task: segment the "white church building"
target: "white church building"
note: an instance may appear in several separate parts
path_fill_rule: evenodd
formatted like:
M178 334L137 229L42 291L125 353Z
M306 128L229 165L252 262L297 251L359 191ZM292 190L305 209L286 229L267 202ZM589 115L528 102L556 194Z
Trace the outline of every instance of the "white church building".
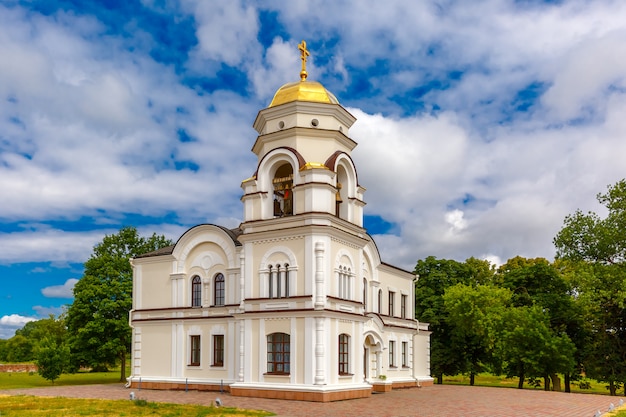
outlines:
M184 233L174 245L133 259L133 307L130 313L132 335L130 386L152 389L228 390L232 395L316 401L330 401L371 396L372 391L431 385L428 324L414 320L414 294L415 274L382 262L374 240L363 227L364 188L360 184L351 154L357 143L348 136L355 119L320 82L307 81L306 60L308 53L304 40L300 47L302 62L301 80L281 86L268 107L260 111L253 125L259 135L251 149L258 158L257 167L251 167L252 176L242 181L243 222L234 230L210 224L197 225Z

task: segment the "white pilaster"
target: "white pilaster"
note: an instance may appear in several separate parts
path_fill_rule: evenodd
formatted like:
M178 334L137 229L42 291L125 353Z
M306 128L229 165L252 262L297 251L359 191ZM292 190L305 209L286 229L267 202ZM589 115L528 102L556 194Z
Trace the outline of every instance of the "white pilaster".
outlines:
M325 253L324 243L320 241L315 243L315 277L316 295L314 307L316 309L323 309L325 305L325 301L324 280L324 251Z
M325 385L325 359L324 336L324 322L325 318L320 317L315 318L316 324L316 335L315 358L316 367L315 378L315 385Z

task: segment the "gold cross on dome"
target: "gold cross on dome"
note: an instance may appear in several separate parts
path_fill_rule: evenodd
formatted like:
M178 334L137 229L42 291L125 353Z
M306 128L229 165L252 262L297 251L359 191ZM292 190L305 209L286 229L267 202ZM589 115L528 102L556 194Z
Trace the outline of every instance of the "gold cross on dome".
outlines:
M300 73L301 81L305 81L308 75L307 71L306 70L306 65L307 57L311 55L310 54L308 50L306 48L306 43L303 39L302 41L298 46L299 51L301 52L302 68L302 69Z

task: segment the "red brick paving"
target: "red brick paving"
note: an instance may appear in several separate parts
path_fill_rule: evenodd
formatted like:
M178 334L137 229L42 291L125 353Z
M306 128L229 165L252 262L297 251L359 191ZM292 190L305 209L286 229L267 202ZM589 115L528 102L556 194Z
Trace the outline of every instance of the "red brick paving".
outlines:
M122 384L109 384L6 390L0 390L0 394L17 395L55 396L81 398L128 399L131 391L135 392L137 398L155 402L188 403L209 405L219 397L224 406L271 411L282 417L371 417L538 417L592 417L599 410L605 414L611 403L617 405L621 398L600 395L551 392L546 392L539 390L437 385L432 387L397 390L388 393L374 394L369 398L326 403L320 403L238 397L213 392L142 390L124 388Z

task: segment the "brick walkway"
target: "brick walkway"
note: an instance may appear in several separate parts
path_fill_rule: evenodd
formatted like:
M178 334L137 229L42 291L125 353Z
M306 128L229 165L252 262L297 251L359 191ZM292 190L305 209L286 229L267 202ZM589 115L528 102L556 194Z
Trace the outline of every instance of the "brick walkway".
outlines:
M620 397L613 397L589 394L569 394L536 390L525 390L445 385L431 387L397 390L382 394L374 394L369 398L327 403L320 403L236 397L213 392L181 391L133 390L138 398L156 402L187 403L208 405L219 397L222 401L224 406L268 410L282 417L326 416L331 417L397 417L401 416L424 417L591 417L599 410L605 414L611 403L618 404ZM56 396L81 398L128 399L131 391L120 384L108 384L106 385L92 385L6 390L0 390L0 394L17 395Z

